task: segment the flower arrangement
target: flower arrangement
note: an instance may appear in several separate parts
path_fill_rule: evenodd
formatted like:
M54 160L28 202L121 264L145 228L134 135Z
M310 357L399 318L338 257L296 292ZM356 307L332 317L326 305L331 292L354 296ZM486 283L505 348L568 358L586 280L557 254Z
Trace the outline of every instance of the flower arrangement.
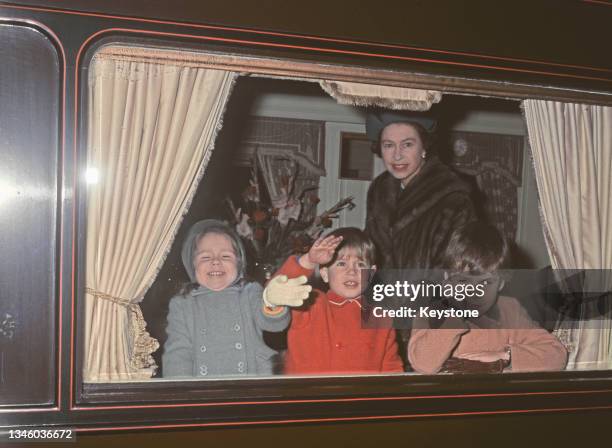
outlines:
M315 192L317 187L297 188L297 181L300 167L297 163L292 174L280 176L280 193L275 200L270 199L269 191L262 191L259 180L259 165L254 161L248 187L242 192L240 207L236 206L230 198L226 198L231 223L243 240L249 252L254 255L256 267L260 270L262 280L269 277L291 254L305 253L326 228L332 227L333 219L338 218L340 212L345 209L352 210L355 206L352 197L346 197L319 215L316 215L316 208L320 200Z

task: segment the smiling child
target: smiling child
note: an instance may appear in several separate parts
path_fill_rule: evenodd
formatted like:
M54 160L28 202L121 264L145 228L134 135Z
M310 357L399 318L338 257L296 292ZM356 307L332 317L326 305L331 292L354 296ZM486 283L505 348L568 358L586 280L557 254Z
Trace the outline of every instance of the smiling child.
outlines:
M204 220L197 223L191 228L182 248L182 261L192 283L179 295L170 300L167 330L168 338L165 344L162 360L164 377L203 377L252 374L265 375L272 374L272 356L277 353L266 345L262 336L262 331L279 332L287 327L290 317L286 309L280 308L272 310L264 305L262 287L257 283L244 281L246 257L240 238L229 226L218 220ZM296 303L301 304L310 291L310 287L296 284L290 291L296 298Z
M322 280L330 286L327 293L315 289L312 298L304 306L291 308L292 321L288 334L288 348L285 359L285 374L305 374L402 372L403 368L395 338L395 331L390 328L364 329L361 320L362 294L367 285L362 283L362 269L374 270L375 249L373 244L364 232L356 228L341 228L330 233L327 237L317 240L305 255L288 259L268 285L264 299L273 305L282 303L274 292L274 283L281 285L290 277L311 276L318 265Z

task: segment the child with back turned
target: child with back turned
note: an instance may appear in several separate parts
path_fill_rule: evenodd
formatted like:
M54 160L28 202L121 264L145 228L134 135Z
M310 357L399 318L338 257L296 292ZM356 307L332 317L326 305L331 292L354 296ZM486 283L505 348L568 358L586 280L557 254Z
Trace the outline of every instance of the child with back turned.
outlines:
M552 371L564 369L567 358L566 350L556 337L540 327L533 321L515 298L498 296L504 283L496 270L507 260L508 244L494 227L475 221L460 228L452 235L445 254L445 264L449 271L449 282L458 282L479 285L485 293L480 297L474 296L459 303L465 309L477 310L480 317L470 319L448 318L439 325L426 318L416 318L408 346L408 357L411 365L417 372L429 374L445 370L445 366L452 365L496 364L501 366L500 370L509 368L513 371Z
M262 299L263 290L259 284L245 281L245 252L239 237L229 226L218 220L204 220L193 225L184 242L182 250L182 261L192 283L184 293L171 299L169 309L166 341L162 360L164 377L206 377L223 375L272 374L272 356L277 353L266 345L262 336L262 330L274 332L283 331L287 326L291 317L286 309L279 308L273 311L265 306ZM293 291L294 295L306 298L311 287L298 285Z
M327 237L317 240L306 255L289 257L267 286L264 298L271 305L292 305L292 322L288 332L288 348L285 359L285 374L360 373L402 372L403 368L395 338L395 331L390 328L363 329L361 325L362 292L368 287L362 280L362 269L374 270L375 250L372 242L365 233L356 228L342 228L331 232ZM283 289L288 282L302 282L312 275L318 265L323 281L330 285L327 292L315 290L313 296L305 305L301 306L301 301L291 303Z

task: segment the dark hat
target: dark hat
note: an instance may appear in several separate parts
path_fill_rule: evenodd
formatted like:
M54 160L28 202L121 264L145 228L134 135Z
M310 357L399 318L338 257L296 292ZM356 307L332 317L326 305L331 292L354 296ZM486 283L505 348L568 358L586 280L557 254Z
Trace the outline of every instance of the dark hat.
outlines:
M378 141L380 137L380 134L385 127L394 123L419 123L428 132L432 132L436 126L436 120L427 115L414 112L409 113L386 112L368 113L366 119L366 134L371 141Z

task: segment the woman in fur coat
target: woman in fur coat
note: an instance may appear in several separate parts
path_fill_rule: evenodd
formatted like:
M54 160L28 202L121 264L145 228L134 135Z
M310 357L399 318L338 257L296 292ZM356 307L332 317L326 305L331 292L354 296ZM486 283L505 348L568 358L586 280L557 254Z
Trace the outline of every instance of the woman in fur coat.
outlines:
M366 123L367 136L374 142L373 150L382 158L387 170L373 181L368 192L367 205L366 231L377 247L379 258L377 262L379 269L434 269L443 267L442 259L451 236L456 229L476 218L474 206L470 197L470 188L432 153L431 146L434 120L416 114L408 116L385 112L380 114L369 114ZM411 330L405 329L399 332L400 353L407 369L410 370L406 349Z
M369 189L367 203L366 231L375 243L381 258L378 262L379 267L403 269L428 269L440 267L441 259L449 239L454 230L475 218L474 206L470 197L470 188L431 152L431 131L436 124L432 119L417 115L409 116L386 112L379 114L369 114L366 123L368 137L375 142L376 153L382 158L387 170L375 179Z

